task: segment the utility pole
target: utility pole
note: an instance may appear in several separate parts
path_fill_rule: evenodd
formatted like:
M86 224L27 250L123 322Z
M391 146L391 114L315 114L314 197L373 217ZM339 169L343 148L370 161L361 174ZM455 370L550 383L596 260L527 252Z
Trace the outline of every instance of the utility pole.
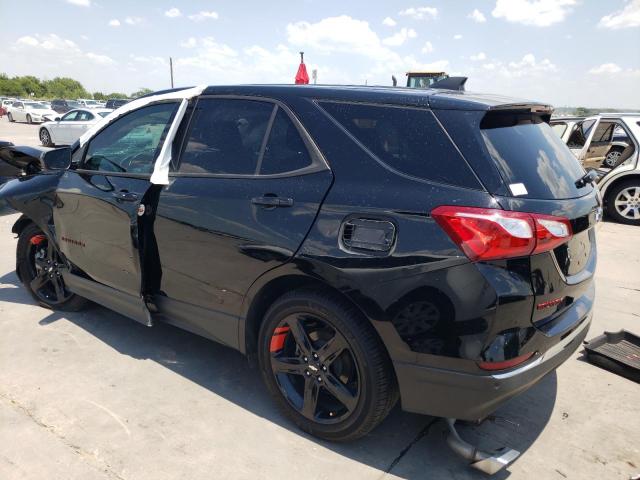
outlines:
M171 84L171 88L174 88L174 84L173 71L172 57L169 58L170 62L170 72Z

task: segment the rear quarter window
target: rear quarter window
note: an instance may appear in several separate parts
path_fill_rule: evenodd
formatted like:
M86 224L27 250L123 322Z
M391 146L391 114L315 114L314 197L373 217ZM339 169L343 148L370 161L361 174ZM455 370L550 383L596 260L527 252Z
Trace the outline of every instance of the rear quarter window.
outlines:
M409 176L433 182L449 184L468 188L481 189L482 187L472 171L438 123L430 110L415 108L364 104L329 102L320 102L319 105L366 148L377 160L396 171Z

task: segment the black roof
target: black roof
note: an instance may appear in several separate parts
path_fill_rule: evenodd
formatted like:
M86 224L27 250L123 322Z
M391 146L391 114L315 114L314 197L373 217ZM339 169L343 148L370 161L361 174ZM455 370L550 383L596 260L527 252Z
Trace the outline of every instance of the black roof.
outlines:
M205 89L203 95L240 95L261 96L273 98L302 97L323 100L341 100L382 103L428 107L436 109L485 110L521 106L525 108L536 106L546 110L550 110L549 104L496 95L436 89L419 89L403 87L379 86L316 85L299 85L284 84L280 85L252 85L210 86Z

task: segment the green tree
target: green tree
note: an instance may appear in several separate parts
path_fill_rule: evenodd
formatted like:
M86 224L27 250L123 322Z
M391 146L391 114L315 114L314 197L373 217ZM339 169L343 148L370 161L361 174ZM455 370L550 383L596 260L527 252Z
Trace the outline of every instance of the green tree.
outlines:
M114 92L107 95L106 96L107 99L120 99L127 98L127 94L123 93Z
M107 98L108 97L104 94L100 92L94 92L93 95L93 99L96 100L106 100Z
M139 89L141 90L131 93L130 97L132 98L136 98L153 92L154 91L148 88L142 87Z

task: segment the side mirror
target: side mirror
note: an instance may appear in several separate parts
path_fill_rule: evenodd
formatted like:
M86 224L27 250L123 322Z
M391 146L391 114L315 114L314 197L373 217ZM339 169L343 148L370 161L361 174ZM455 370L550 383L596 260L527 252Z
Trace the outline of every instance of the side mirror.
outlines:
M69 168L72 160L71 151L70 147L64 147L44 152L40 157L44 170L65 170Z
M54 121L60 121L61 119L61 117L56 117L55 116Z

